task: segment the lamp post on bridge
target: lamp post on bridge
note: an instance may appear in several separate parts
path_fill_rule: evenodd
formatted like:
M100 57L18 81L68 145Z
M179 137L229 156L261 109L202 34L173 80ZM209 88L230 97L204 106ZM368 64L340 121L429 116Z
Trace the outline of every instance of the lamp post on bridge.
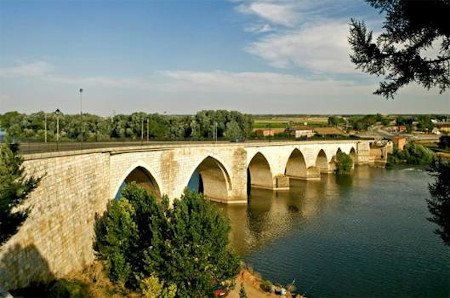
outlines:
M56 116L57 123L56 128L56 135L57 147L57 151L59 151L59 116L61 113L61 112L58 107L55 112Z
M80 112L81 130L81 141L80 146L82 150L83 147L84 129L83 114L82 102L82 98L83 88L81 88L79 89L80 99Z

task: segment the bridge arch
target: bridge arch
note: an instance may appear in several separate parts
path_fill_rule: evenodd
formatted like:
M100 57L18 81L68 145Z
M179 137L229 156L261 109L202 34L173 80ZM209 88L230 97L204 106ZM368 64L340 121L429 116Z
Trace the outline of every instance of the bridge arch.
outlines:
M335 171L337 167L337 156L338 154L343 152L339 146L336 152L332 157L328 165L328 171Z
M304 157L302 153L298 148L294 149L290 155L286 164L285 171L285 175L287 176L301 178L306 178L308 173L307 172L306 162Z
M204 194L204 196L212 200L216 200L226 202L229 196L229 190L231 190L231 182L228 172L221 162L210 156L206 156L198 165L192 173L186 186L191 190Z
M247 176L248 190L250 186L254 187L269 188L273 188L273 177L269 162L263 154L259 152L257 152L250 161L247 170Z
M357 164L357 156L356 151L354 147L353 146L350 150L349 154L351 159L352 159L354 165Z
M129 167L119 181L119 184L115 187L115 191L113 193L115 199L119 199L121 195L122 190L126 185L127 183L136 182L138 186L140 186L145 189L151 194L158 198L161 198L161 193L159 185L155 178L151 173L148 166L143 163L138 162L140 163L136 163Z
M318 154L316 158L315 166L320 172L321 173L326 173L329 171L329 167L327 155L323 149L321 149Z

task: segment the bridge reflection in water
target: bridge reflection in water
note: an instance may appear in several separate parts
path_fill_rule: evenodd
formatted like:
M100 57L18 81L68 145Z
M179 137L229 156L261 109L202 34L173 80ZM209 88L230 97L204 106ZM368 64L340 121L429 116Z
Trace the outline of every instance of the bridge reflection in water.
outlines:
M315 217L328 210L345 206L346 202L345 198L348 193L356 188L365 187L370 183L371 169L365 166L355 168L353 176L337 176L333 174L322 174L320 180L314 180L290 179L290 189L285 191L275 191L259 188L252 188L249 197L248 205L228 205L217 203L230 219L232 228L230 239L233 246L241 255L245 255L264 244L291 233L294 229L308 229L313 222Z

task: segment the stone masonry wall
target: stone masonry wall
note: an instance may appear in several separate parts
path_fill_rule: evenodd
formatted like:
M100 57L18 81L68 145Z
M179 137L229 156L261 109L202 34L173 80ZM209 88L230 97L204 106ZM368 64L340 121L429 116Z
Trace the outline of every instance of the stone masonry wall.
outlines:
M29 173L37 177L45 175L39 186L32 194L28 202L32 207L31 213L17 234L12 237L7 243L0 248L0 285L7 289L19 288L27 285L32 281L44 281L63 276L73 270L78 270L93 261L94 257L92 249L94 213L104 211L108 200L108 188L109 162L109 153L95 153L93 154L49 157L24 161L24 167L30 169Z

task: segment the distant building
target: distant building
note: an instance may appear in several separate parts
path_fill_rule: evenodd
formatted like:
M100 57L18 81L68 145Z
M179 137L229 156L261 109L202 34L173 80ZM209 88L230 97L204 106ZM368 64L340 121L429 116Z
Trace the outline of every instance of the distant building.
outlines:
M283 128L264 128L262 129L256 129L254 130L257 136L263 137L274 136L274 135L280 133L282 133L286 130Z
M440 135L441 133L439 129L435 127L435 128L432 129L431 133L436 135Z
M396 136L392 138L392 141L394 145L394 147L398 149L399 150L403 150L405 145L406 145L407 141L406 137Z
M323 136L341 136L345 134L342 130L336 127L316 127L318 128L314 128L314 132L318 135Z
M1 129L0 130L0 142L3 142L5 136L5 132Z
M284 131L287 133L288 133L295 138L309 138L313 136L315 134L312 128L307 126L299 126L301 127L288 128Z
M441 133L450 133L450 122L440 122L435 124L435 127L438 128Z

